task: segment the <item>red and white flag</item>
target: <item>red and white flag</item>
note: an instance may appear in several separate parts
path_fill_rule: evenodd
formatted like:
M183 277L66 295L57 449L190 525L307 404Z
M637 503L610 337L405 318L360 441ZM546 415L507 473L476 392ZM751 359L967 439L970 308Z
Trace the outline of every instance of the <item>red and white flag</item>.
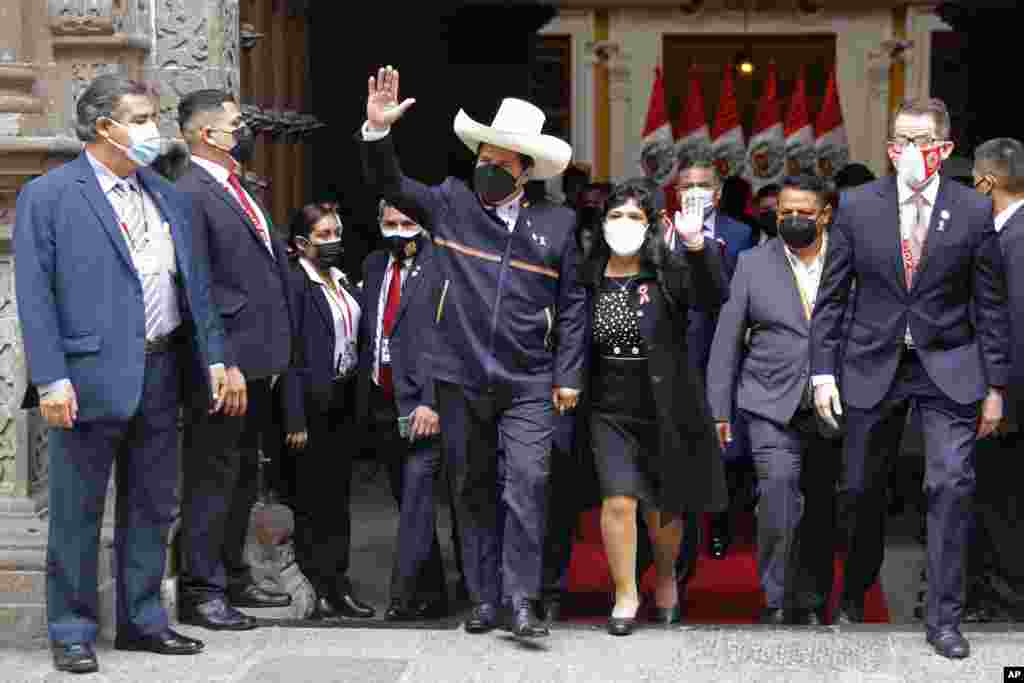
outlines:
M648 104L647 116L642 135L642 144L640 154L640 164L644 174L662 186L670 179L675 168L675 150L670 122L667 109L661 67L656 67L655 78Z
M704 100L699 81L697 68L694 64L690 70L688 91L686 103L676 128L676 140L677 158L681 159L695 155L706 155L711 149L711 137L706 115Z
M786 173L790 175L809 174L814 175L816 171L815 139L810 117L806 92L805 69L801 66L797 82L794 88L785 124Z
M827 178L833 178L835 174L849 163L849 152L839 97L835 67L832 68L823 105L816 122L815 131L816 139L815 143L818 174Z
M721 96L712 132L712 154L722 178L742 173L744 167L746 154L745 137L740 123L733 79L734 66L727 63L723 80Z
M766 81L758 107L752 135L748 146L745 177L751 184L752 189L755 193L764 185L780 182L785 171L785 143L780 101L778 95L777 73L775 63L771 62L768 67Z

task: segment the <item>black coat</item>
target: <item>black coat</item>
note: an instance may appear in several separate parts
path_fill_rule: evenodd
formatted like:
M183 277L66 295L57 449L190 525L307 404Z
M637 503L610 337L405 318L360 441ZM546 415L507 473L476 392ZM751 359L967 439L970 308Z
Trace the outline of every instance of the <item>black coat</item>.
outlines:
M720 511L727 506L727 495L720 447L701 387L703 383L689 360L686 334L689 310L697 309L713 313L721 307L727 295L719 249L708 248L696 253L688 252L679 261L653 272L641 272L631 301L648 353L648 364L660 433L659 464L661 499L657 506L663 512L678 516L690 511ZM592 456L590 452L589 391L591 385L594 304L609 256L595 252L579 269L579 279L588 291L585 384L577 414L577 456L583 472L594 484ZM590 507L600 494L591 486L577 486L581 507ZM646 284L645 297L639 292Z
M291 365L281 377L281 398L286 433L299 432L308 429L308 415L326 413L331 407L335 369L334 351L335 347L335 331L330 305L321 285L312 281L297 259L292 259L289 272L291 300L290 305L294 313L295 323L294 354ZM344 279L341 286L358 302L361 295Z

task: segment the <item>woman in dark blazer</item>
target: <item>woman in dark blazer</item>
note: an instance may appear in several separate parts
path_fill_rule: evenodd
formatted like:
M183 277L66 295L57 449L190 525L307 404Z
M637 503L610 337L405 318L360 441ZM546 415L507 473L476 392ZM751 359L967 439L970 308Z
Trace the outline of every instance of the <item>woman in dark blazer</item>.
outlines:
M280 395L290 462L294 494L288 497L295 514L294 543L297 563L317 593L313 618L370 618L375 610L355 599L348 577L351 523L349 503L352 458L355 451L354 406L357 363L357 335L360 315L359 294L338 267L342 254L341 235L343 228L333 203L309 204L295 214L290 227L290 244L294 252L290 269L292 305L295 326L294 355L291 367L281 378Z
M658 577L654 611L657 622L668 624L680 621L679 593L674 569L682 534L682 516L689 511L715 511L725 508L726 492L719 446L700 386L686 354L687 317L689 309L718 310L727 294L718 248L704 246L699 220L673 253L663 236L670 225L658 219L654 196L646 185L632 181L617 187L605 205L602 228L597 231L593 249L577 273L589 292L587 384L578 414L577 441L589 448L600 488L602 535L616 592L615 607L607 625L610 634L631 634L639 604L636 569L637 511L642 507L655 551L655 563Z

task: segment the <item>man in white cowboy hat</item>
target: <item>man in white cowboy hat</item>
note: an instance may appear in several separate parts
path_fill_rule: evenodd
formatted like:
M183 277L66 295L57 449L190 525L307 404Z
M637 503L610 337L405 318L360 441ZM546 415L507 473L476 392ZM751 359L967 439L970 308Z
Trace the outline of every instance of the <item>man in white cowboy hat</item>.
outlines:
M451 176L438 186L428 187L400 173L389 130L415 100L398 101L399 72L387 66L368 80L367 120L362 129L364 164L369 183L395 207L422 217L434 236L442 276L434 316L438 331L436 348L425 350L434 379L444 445L459 502L464 571L475 607L465 626L470 633L488 632L497 626L500 605L511 606L511 628L518 637L539 637L549 632L535 617L532 603L540 592L552 436L555 416L575 408L581 382L584 345L585 292L577 280L573 211L545 202L530 203L522 197L526 180L552 178L567 169L572 149L564 141L541 133L545 115L528 101L504 99L490 127L476 122L460 110L454 121L455 134L478 156L472 188Z

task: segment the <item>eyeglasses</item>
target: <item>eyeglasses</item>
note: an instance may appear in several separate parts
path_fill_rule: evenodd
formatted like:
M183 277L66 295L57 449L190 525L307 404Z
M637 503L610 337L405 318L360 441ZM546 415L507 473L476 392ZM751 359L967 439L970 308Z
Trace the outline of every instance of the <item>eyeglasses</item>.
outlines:
M785 218L787 216L796 216L813 219L817 219L820 214L820 212L816 210L804 209L796 209L784 210L780 208L777 211L767 214L773 217Z
M902 149L911 144L921 148L944 142L931 135L920 135L915 137L899 136L895 136L887 142L888 144L898 149Z
M682 193L692 189L697 189L712 190L716 187L714 183L710 181L705 181L707 182L680 183L676 185L677 192Z

